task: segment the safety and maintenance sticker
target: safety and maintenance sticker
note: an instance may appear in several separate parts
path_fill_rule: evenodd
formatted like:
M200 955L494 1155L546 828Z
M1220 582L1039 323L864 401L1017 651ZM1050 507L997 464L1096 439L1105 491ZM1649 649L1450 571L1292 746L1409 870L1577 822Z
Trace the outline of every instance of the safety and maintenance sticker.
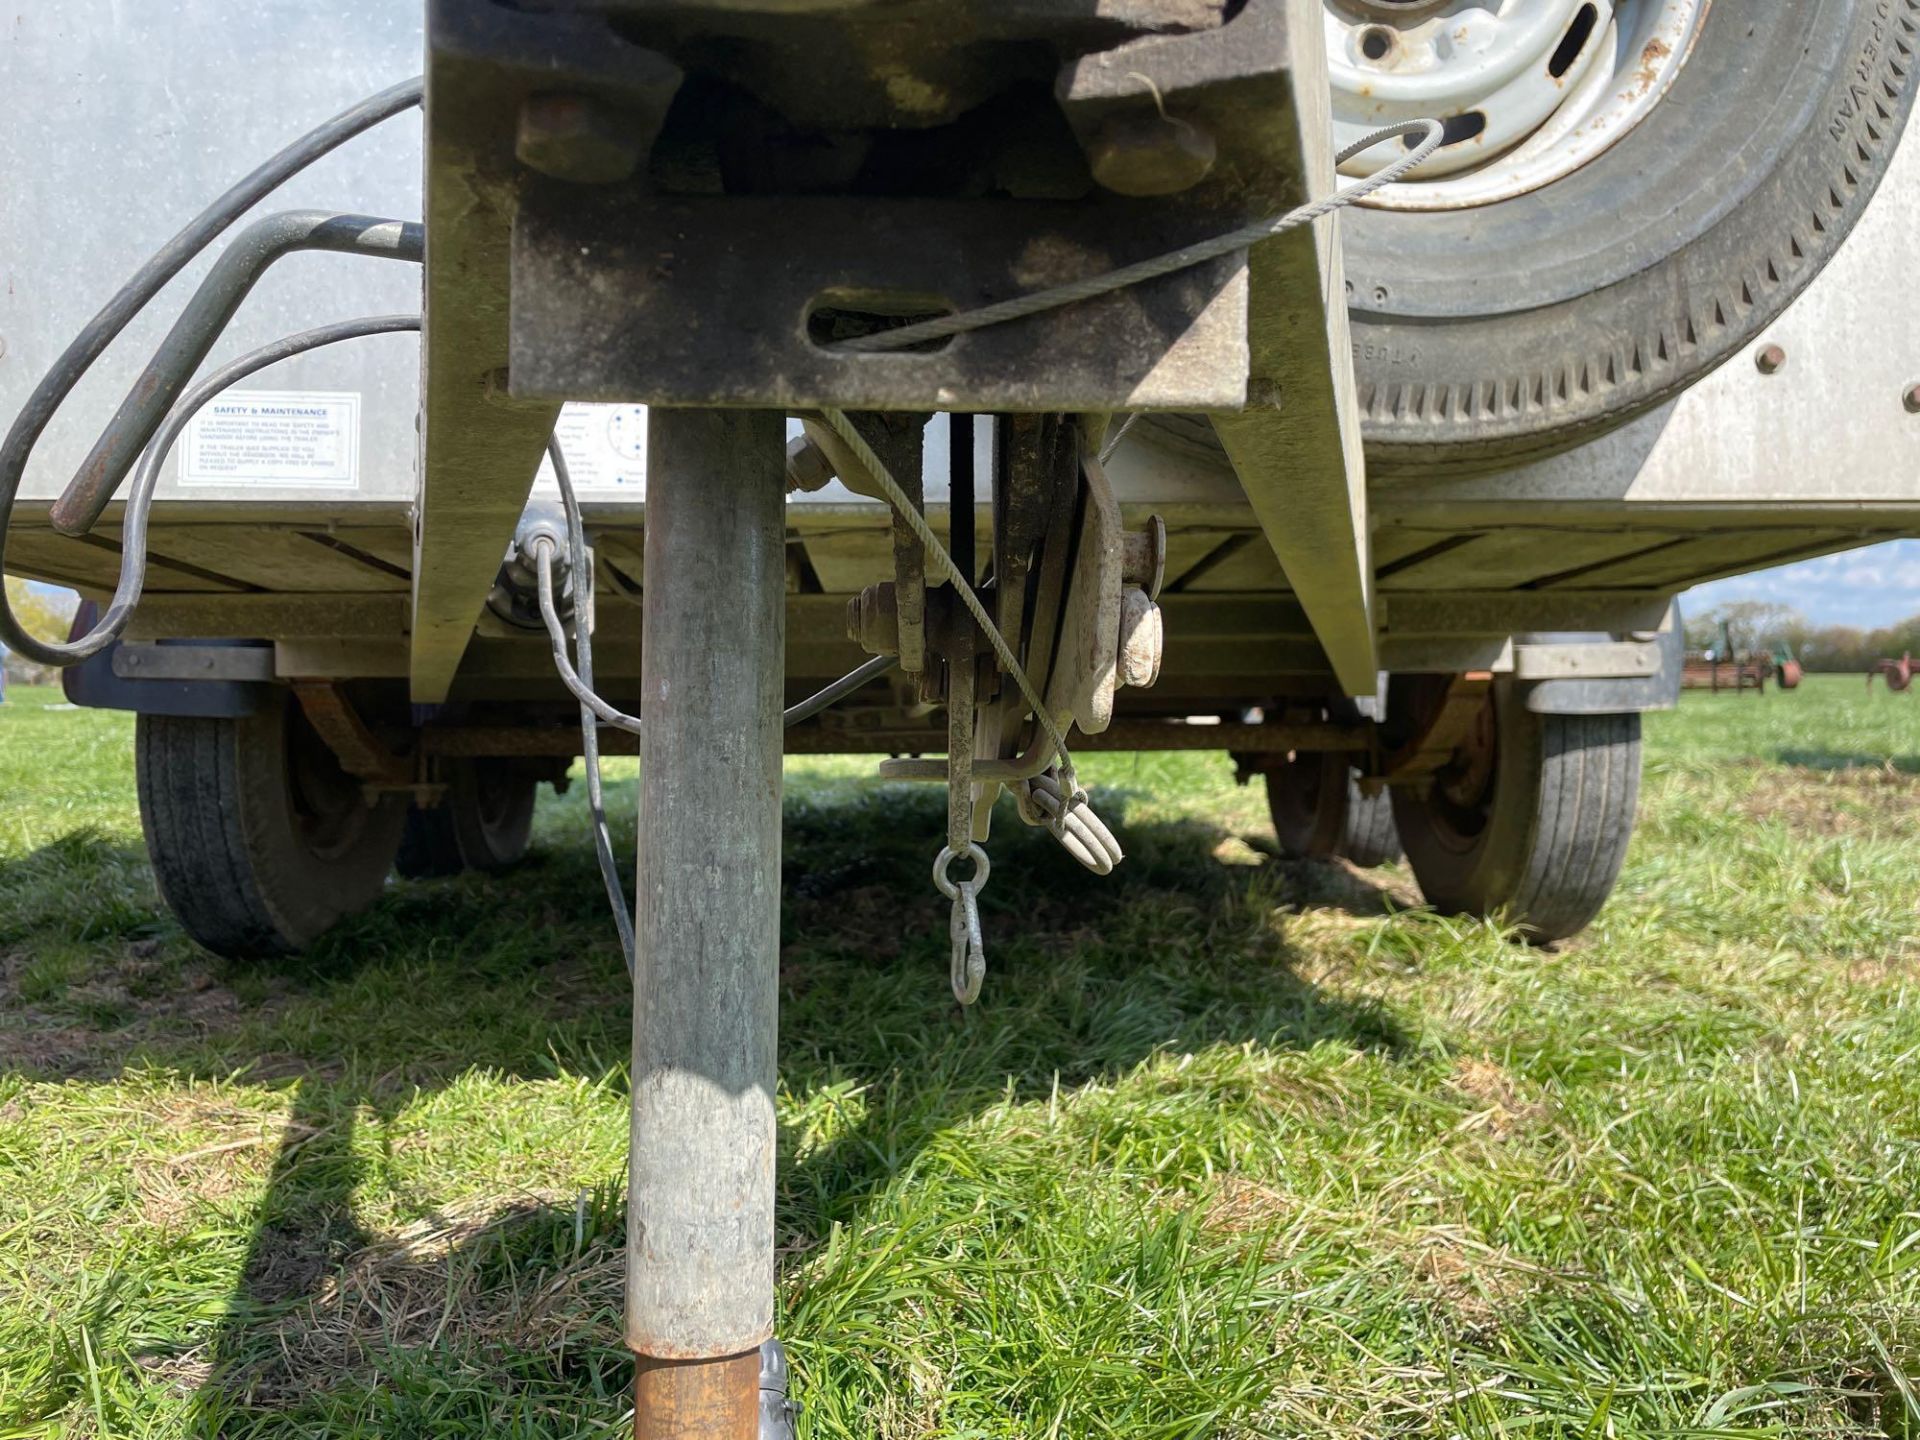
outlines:
M178 479L182 485L313 487L350 490L358 484L361 395L353 392L229 391L204 406L189 424L182 439Z

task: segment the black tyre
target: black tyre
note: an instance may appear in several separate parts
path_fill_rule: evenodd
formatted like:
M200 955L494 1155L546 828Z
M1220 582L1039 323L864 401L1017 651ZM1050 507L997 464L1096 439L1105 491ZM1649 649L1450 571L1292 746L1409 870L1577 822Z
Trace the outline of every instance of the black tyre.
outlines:
M1412 871L1428 902L1444 912L1506 917L1534 944L1563 939L1586 927L1605 902L1618 877L1633 826L1640 773L1641 722L1639 714L1541 715L1527 710L1521 695L1505 682L1497 683L1471 736L1425 790L1394 786L1392 802L1398 833ZM1438 676L1395 676L1390 691L1389 726L1409 731L1438 689Z
M1617 141L1537 188L1457 209L1348 209L1343 220L1353 344L1368 457L1375 467L1472 468L1551 452L1595 435L1677 393L1747 345L1819 271L1851 229L1888 165L1913 101L1913 51L1920 0L1711 0L1662 95ZM1428 19L1440 5L1416 4L1367 8L1367 30L1384 33ZM1621 56L1620 74L1632 77L1642 57Z
M1364 868L1385 864L1401 855L1389 798L1384 792L1367 796L1343 753L1298 752L1285 762L1268 767L1265 773L1270 813L1281 851L1292 858L1322 860L1342 858ZM1339 704L1339 717L1350 721L1373 715L1371 700L1359 705L1347 700Z
M1388 795L1366 796L1343 755L1305 752L1266 771L1269 806L1281 850L1292 858L1322 860L1344 858L1363 868L1386 864L1401 854Z
M140 715L136 725L136 761L139 802L148 849L162 896L185 930L205 948L233 959L298 952L343 918L365 908L379 897L395 854L405 814L405 800L388 797L369 807L360 782L347 774L289 697L279 691L255 713L235 720Z
M529 845L536 794L536 777L510 760L484 758L449 762L443 774L448 787L440 805L410 808L395 864L399 873L409 878L448 876L467 870L498 872L522 860Z

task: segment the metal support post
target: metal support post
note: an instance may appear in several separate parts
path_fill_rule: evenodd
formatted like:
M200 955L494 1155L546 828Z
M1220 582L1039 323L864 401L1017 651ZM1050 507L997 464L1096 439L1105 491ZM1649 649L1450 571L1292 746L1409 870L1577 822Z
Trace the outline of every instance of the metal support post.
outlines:
M774 1166L784 621L784 419L779 412L654 409L650 413L643 636L643 691L626 1339L639 1357L635 1436L648 1440L751 1440L759 1433L758 1347L771 1333L774 1280Z

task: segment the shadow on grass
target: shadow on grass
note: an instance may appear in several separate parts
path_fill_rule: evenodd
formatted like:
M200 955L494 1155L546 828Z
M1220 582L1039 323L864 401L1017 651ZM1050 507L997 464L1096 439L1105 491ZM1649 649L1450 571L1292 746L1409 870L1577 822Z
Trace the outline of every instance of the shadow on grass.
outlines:
M547 1433L538 1417L554 1404L620 1406L631 1364L619 1345L621 1186L616 1178L578 1202L439 1217L418 1234L375 1241L354 1220L356 1115L389 1112L479 1066L525 1078L622 1076L630 1026L629 993L589 850L577 843L540 850L510 879L401 884L301 959L238 967L210 963L162 916L140 848L79 834L0 868L0 1067L38 1079L110 1074L137 1064L197 1077L291 1080L290 1108L233 1300L209 1341L171 1359L196 1383L196 1434L337 1433L376 1417L382 1433ZM1302 977L1274 912L1286 906L1329 905L1368 915L1392 908L1382 888L1351 872L1265 860L1240 836L1190 821L1121 827L1130 858L1111 878L1087 875L1045 835L996 816L993 879L982 899L990 968L983 1002L961 1013L946 990L946 907L927 881L928 852L945 826L942 794L894 788L787 804L781 975L783 1085L801 1096L844 1085L867 1097L862 1121L826 1144L802 1148L783 1134L779 1213L783 1251L811 1251L897 1179L932 1139L993 1105L1121 1076L1157 1053L1250 1042L1280 1050L1334 1042L1393 1054L1405 1041L1386 1013L1329 994ZM405 1373L462 1367L472 1383L408 1389Z
M1816 748L1782 748L1775 756L1782 765L1820 772L1829 772L1861 769L1879 771L1891 770L1908 775L1920 775L1920 754L1897 755Z

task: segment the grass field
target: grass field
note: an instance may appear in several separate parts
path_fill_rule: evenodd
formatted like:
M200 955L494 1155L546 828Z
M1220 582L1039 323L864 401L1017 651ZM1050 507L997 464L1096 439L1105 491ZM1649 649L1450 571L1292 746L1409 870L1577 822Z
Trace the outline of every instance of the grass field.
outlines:
M1552 954L1419 910L1403 870L1364 874L1276 860L1258 792L1235 789L1222 756L1102 756L1086 764L1131 858L1102 882L1002 813L985 909L991 972L980 1004L962 1015L947 996L944 907L925 879L944 821L937 791L868 783L866 761L789 763L784 936L780 1306L812 1437L1920 1436L1920 701L1821 677L1793 695L1697 697L1650 722L1641 825L1617 896L1590 933ZM582 792L542 802L536 856L508 883L405 883L304 962L228 968L195 951L158 905L137 826L128 716L51 709L51 693L15 691L0 712L0 1436L570 1436L620 1433L631 1366L618 1345L628 991L586 842ZM630 761L610 808L632 811Z

